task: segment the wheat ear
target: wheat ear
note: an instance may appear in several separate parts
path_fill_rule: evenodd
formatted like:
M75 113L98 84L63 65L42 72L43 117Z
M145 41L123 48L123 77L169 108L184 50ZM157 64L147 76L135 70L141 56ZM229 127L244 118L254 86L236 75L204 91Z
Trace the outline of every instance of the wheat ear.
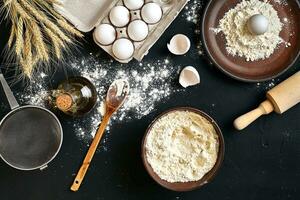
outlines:
M79 37L83 37L83 34L81 32L74 28L74 27L64 20L60 19L57 20L57 21L60 26L64 29L70 33L75 35Z
M56 20L61 27L66 31L74 35L79 37L83 37L83 34L67 22L61 15L57 13L51 5L47 2L43 0L34 0L34 1L39 3L39 4L44 6L51 14Z
M24 26L23 19L21 18L19 18L17 23L16 36L16 42L15 47L16 55L20 57L21 56L21 52L24 44L23 34L24 28L23 30Z
M63 17L55 11L51 3L48 2L44 0L34 0L37 5L40 5L38 6L45 10L48 10L54 18L59 19L63 19ZM43 7L44 5L44 9Z
M52 42L55 54L55 55L59 60L61 57L61 47L65 48L64 42L55 34L48 28L47 27L43 27L46 33L51 40L51 42Z
M22 68L23 66L23 71L25 75L26 75L28 76L29 78L32 73L33 67L34 66L33 63L32 46L31 42L32 36L30 31L28 30L30 29L26 29L25 34L25 39L23 51L23 58L24 62Z
M20 0L22 5L38 20L45 24L48 27L54 32L59 35L60 38L70 43L72 43L71 39L62 32L57 25L56 25L51 21L49 20L45 14L38 10L30 4L24 0Z
M28 13L27 15L27 13L19 3L15 0L14 0L12 4L12 8L16 10L17 14L15 14L15 15L19 14L20 16L21 17L25 19L32 20L32 19Z
M40 59L45 61L49 61L49 57L48 52L46 45L43 40L43 36L41 31L38 25L33 21L32 22L31 20L30 25L32 29L34 45L36 49L36 52Z
M4 0L4 2L3 6L6 7L11 5L11 3L15 0Z
M59 1L61 0L44 0L47 2L51 4L55 4L59 5L63 4Z
M5 18L6 17L10 20L12 25L10 35L7 43L8 47L15 56L17 61L20 65L25 76L30 78L34 71L35 66L40 63L47 64L50 60L50 56L55 56L59 59L63 59L62 52L66 48L68 51L69 43L72 43L74 36L82 37L83 35L65 20L60 14L56 12L52 4L56 4L61 5L60 0L4 0L0 11L5 8L6 12Z
M14 40L16 32L16 26L14 22L12 22L12 24L10 34L8 41L8 47L11 48L12 46L12 44Z

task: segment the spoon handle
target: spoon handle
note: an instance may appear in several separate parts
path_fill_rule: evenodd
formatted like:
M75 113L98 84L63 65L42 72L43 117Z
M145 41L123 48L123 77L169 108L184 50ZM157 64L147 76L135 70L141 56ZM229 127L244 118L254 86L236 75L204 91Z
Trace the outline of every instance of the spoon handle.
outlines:
M99 142L100 142L106 127L108 123L111 116L111 114L110 113L106 113L104 116L100 126L91 144L83 162L80 168L72 185L70 189L75 192L76 190L77 192L83 180L91 162L94 155L98 146Z

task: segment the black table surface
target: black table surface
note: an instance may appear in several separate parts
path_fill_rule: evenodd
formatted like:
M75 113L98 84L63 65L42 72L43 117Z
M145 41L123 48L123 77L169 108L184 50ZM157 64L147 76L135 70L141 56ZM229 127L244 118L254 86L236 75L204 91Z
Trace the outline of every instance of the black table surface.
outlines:
M233 129L232 122L237 116L255 107L263 100L270 81L263 83L258 87L256 83L245 83L234 80L221 73L207 61L206 56L196 56L189 53L185 56L173 56L166 50L166 43L176 33L184 33L190 37L194 48L200 39L200 34L194 31L199 28L200 24L188 23L183 15L176 19L150 51L144 60L149 61L169 55L176 65L194 65L201 75L201 84L174 94L163 103L157 103L154 111L141 119L114 125L109 133L110 147L108 152L98 151L79 191L73 194L69 189L88 147L75 137L72 126L68 123L70 119L61 118L64 130L64 143L59 154L46 170L26 172L13 169L0 160L0 200L22 199L35 200L47 199L51 200L68 199L202 199L209 200L224 199L271 199L275 200L290 199L300 199L300 104L282 115L273 114L261 118L245 130L240 132ZM173 192L163 188L157 184L149 177L142 164L140 146L145 130L151 121L160 113L175 106L190 106L203 110L212 116L218 123L223 132L226 145L226 150L224 162L218 174L213 181L200 189L186 193ZM94 44L90 32L85 38L82 48L76 53L77 57L87 55L91 52L95 53L103 51ZM8 37L9 26L3 21L0 28L0 49L3 50ZM271 82L280 82L300 69L299 61L288 71L278 78ZM0 108L0 117L4 116L9 110L2 91L1 93ZM53 75L53 83L61 80L64 73L61 69ZM24 84L18 84L12 87L14 92L24 89ZM103 53L103 60L110 58ZM215 105L212 108L212 101Z

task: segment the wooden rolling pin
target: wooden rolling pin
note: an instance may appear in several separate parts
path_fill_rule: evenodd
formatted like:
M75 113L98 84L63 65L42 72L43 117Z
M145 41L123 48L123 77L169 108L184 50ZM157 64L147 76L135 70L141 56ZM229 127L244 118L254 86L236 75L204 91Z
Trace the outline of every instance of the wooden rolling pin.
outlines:
M283 113L300 102L300 71L295 74L272 89L268 91L266 95L267 99L259 105L259 107L241 116L234 121L234 126L237 130L241 130L245 128L253 122L262 115L266 115L274 111L277 113L281 114Z

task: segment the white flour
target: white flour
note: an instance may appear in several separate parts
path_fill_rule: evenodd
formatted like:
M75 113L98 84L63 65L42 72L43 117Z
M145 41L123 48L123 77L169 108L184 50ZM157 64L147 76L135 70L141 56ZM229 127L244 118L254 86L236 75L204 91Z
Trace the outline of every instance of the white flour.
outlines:
M219 143L217 134L214 128L210 122L201 116L192 112L186 111L176 111L168 114L159 119L152 127L146 138L146 156L147 160L156 174L161 178L169 182L187 182L200 180L203 176L213 168L216 162L218 155Z
M110 61L104 61L98 62L94 55L90 56L85 58L79 59L74 58L70 64L69 62L70 69L76 75L84 76L94 83L98 93L98 101L95 109L90 113L84 117L80 118L75 118L67 122L74 126L74 131L78 138L88 144L94 135L104 113L105 112L103 100L105 99L107 90L112 82L117 79L126 79L130 84L130 92L127 100L117 113L113 115L111 122L107 129L108 132L112 124L120 123L136 119L139 119L153 111L158 103L161 103L165 100L173 93L180 90L180 86L178 84L178 76L181 66L175 66L166 57L166 59L149 62L131 64L130 68L118 63ZM32 104L45 106L45 100L47 96L47 90L52 89L47 87L49 79L43 72L30 86L16 95L22 104ZM108 134L105 134L103 141L105 144ZM102 149L106 150L108 146L102 145ZM69 73L70 77L73 73Z
M195 43L196 47L196 51L195 52L192 48L191 51L192 57L198 57L199 55L201 56L204 54L203 47L201 40L201 32L200 28L201 26L200 24L201 20L201 16L202 10L204 6L204 2L201 0L191 0L193 1L189 1L187 5L185 7L182 16L188 23L193 23L195 26L195 30L194 32L197 38L197 43Z
M274 0L274 2L280 5L287 5L287 0Z
M281 81L278 77L277 79L273 79L269 81L265 82L260 82L256 83L256 88L260 90L267 91L271 89L281 82Z
M184 9L183 16L188 22L192 22L196 24L198 24L201 18L201 14L200 12L204 4L202 0L191 0L185 7Z
M282 29L283 25L278 16L277 12L270 3L266 0L261 1L259 0L244 0L238 4L234 8L229 10L220 21L218 28L212 30L216 33L219 33L221 30L224 34L226 39L226 49L229 54L235 56L245 57L247 61L254 61L269 58L274 52L280 43L285 43L279 35ZM269 28L267 32L261 35L257 36L252 35L247 28L247 22L249 18L256 14L261 14L269 19ZM287 48L289 45L287 42L286 44Z

